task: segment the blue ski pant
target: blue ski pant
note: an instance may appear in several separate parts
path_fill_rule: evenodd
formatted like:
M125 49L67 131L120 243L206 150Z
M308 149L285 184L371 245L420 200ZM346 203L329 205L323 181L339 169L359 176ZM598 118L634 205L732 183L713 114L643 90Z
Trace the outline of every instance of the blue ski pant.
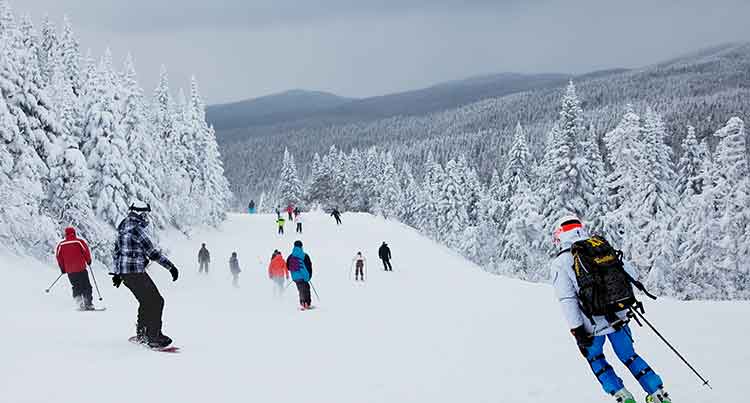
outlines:
M609 339L614 351L618 358L628 369L639 383L646 393L651 394L661 388L663 384L661 378L652 369L634 350L631 329L627 325L617 331L605 336L595 336L592 345L586 349L585 357L588 361L594 374L606 392L610 394L614 394L624 387L622 379L617 376L612 367L606 360L603 351L605 339Z

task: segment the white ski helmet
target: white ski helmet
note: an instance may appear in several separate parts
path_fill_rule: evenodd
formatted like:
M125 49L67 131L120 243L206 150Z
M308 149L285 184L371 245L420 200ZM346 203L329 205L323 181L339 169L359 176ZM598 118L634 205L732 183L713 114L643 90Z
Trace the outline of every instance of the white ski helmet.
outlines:
M578 216L571 214L567 214L556 221L553 231L553 242L556 246L567 240L571 240L574 238L580 238L585 236L584 224Z

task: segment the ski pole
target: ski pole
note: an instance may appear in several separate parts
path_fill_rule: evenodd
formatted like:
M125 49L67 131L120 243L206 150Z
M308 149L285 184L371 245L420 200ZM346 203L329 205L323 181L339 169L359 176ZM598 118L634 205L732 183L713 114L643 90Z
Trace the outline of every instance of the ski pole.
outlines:
M94 282L95 288L99 297L99 301L103 301L101 300L103 299L99 290L98 285L96 281L93 269L89 264L89 271L91 274L92 278Z
M713 388L709 385L709 381L704 378L668 341L666 339L645 317L645 316L635 309L634 310L631 306L630 311L636 315L653 330L658 337L684 362L701 381L703 381L703 386L707 386L710 390Z
M49 293L52 288L59 280L65 273L61 273L57 278L45 291L47 293Z
M309 282L310 285L312 289L315 294L318 301L320 302L320 299L318 294L313 284L311 283L313 282Z

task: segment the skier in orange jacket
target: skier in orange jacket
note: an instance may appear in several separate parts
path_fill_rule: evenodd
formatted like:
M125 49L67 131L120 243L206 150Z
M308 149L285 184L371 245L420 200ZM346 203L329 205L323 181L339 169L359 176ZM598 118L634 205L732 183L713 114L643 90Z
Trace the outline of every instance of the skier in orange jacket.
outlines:
M285 287L285 283L289 278L289 272L287 268L286 262L281 252L277 250L275 250L272 255L268 270L268 277L275 283L274 292L275 295L280 296L283 292Z

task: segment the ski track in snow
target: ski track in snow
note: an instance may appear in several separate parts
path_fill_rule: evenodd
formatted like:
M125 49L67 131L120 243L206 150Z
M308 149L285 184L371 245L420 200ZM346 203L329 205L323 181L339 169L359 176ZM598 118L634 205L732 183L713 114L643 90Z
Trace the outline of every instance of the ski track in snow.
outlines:
M37 402L113 403L154 402L343 402L607 402L613 399L603 394L568 331L550 287L491 275L405 226L367 215L344 214L342 226L336 226L330 216L312 213L305 216L305 234L298 237L289 223L285 237L276 236L275 215L231 215L221 228L197 231L190 240L175 232L161 235L162 244L182 273L174 284L166 270L154 264L149 271L165 299L164 330L183 351L179 354L161 354L136 347L126 340L133 335L137 303L125 287L114 289L104 267L97 267L96 278L104 297L105 312L74 312L68 280L63 278L48 296L43 291L60 272L27 258L0 257L4 287L0 295L3 332L0 354L0 401L12 403ZM740 391L750 368L750 352L744 343L750 329L749 302L684 302L662 299L657 302L645 301L649 318L710 381L715 390L707 390L649 329L634 327L637 351L661 374L676 403L744 402ZM296 238L302 239L314 265L313 283L323 300L312 299L319 309L299 313L294 284L281 299L274 299L266 268L274 247L288 255ZM363 286L354 285L349 276L353 257L360 249L368 260L368 282ZM608 358L631 391L643 401L642 391L608 347ZM394 273L383 272L376 251L383 240L388 242L393 252ZM213 257L209 276L198 275L197 250L205 241ZM240 289L232 289L228 263L231 252L237 250L241 268Z

